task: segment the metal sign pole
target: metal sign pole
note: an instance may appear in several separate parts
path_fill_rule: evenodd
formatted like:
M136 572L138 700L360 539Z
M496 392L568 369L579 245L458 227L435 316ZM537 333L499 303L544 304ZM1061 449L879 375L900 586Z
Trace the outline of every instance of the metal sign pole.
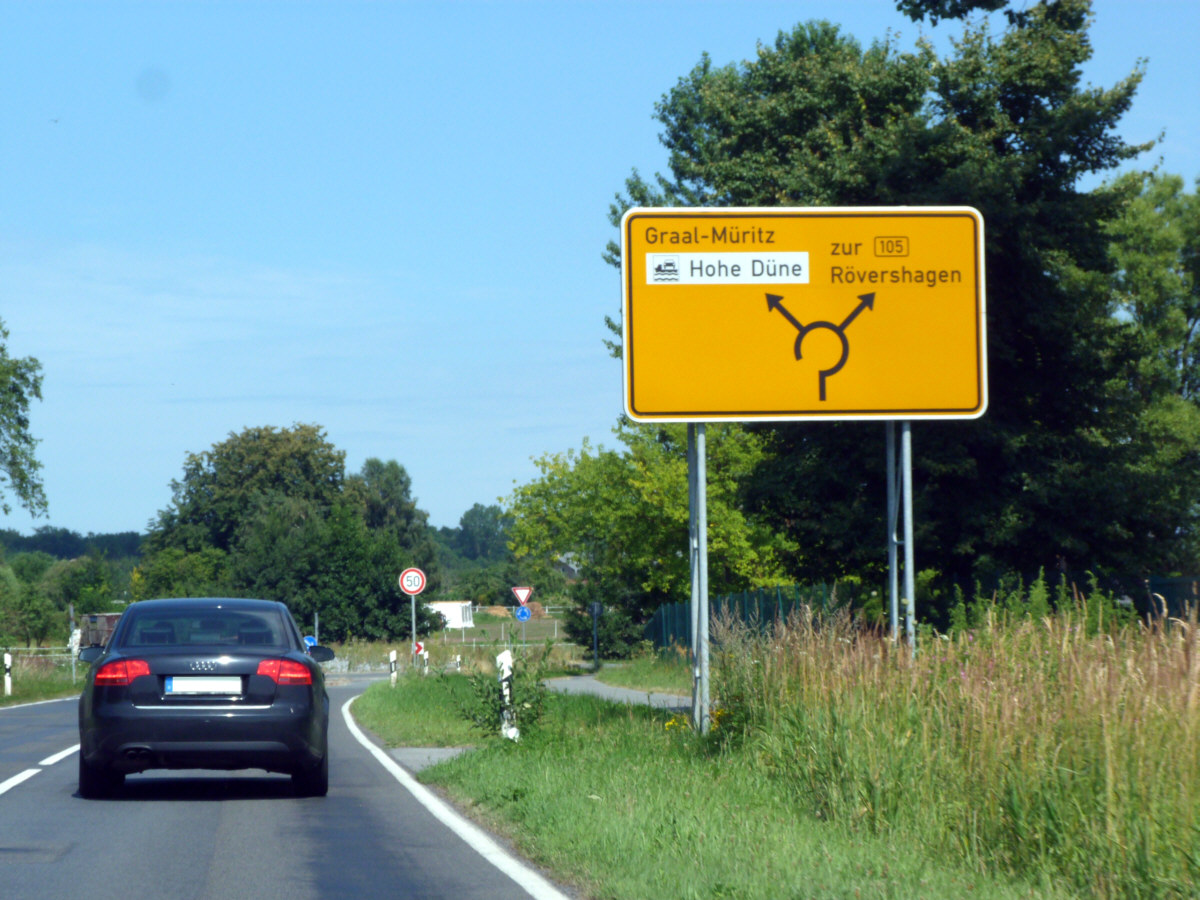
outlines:
M416 637L417 633L416 626L416 595L410 593L409 597L411 606L411 626L412 630L411 637L411 658L414 669L417 662L416 656L417 652L416 645L417 640Z
M901 423L901 447L903 480L904 556L904 586L906 602L906 636L913 654L915 655L915 578L913 524L912 454L911 437L911 422L906 420Z
M887 463L886 470L887 492L887 527L889 583L889 614L891 639L895 643L899 638L899 617L898 613L899 599L898 539L897 534L899 499L898 495L895 423L889 420L886 424L886 445Z
M697 527L697 495L696 491L697 471L695 425L689 422L687 429L688 500L689 504L689 562L691 579L689 635L693 678L692 693L692 721L698 727L701 720L700 701L699 636L699 562L698 555L699 543Z
M709 680L709 613L708 580L707 516L706 507L706 428L704 422L697 425L696 444L697 472L696 494L697 498L697 523L699 575L698 606L698 656L700 707L699 730L701 734L707 734L711 726Z

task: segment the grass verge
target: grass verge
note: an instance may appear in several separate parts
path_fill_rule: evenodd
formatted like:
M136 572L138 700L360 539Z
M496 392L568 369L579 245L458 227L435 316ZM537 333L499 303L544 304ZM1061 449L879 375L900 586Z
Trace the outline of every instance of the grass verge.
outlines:
M79 664L77 678L73 684L69 665L48 664L45 660L15 654L12 675L12 696L0 696L0 707L72 696L80 691L88 668L86 664Z
M692 691L692 674L685 651L660 654L652 652L639 654L624 664L603 666L595 676L605 684L647 692L657 692L690 696Z
M458 675L428 675L408 674L398 679L395 689L387 681L376 683L354 701L354 716L389 746L443 747L475 745L481 737L458 712L459 707L469 699L471 692L468 678Z
M592 697L550 696L540 728L524 732L520 744L474 735L478 750L421 772L422 780L442 786L462 807L514 841L524 853L593 897L630 900L652 897L763 900L785 897L1030 897L1032 887L971 871L915 851L903 835L874 835L820 819L802 809L773 776L744 753L698 737L675 717L640 707L615 705ZM354 715L378 735L408 734L403 726L390 732L387 720L403 709L449 725L465 679L458 675L373 685L354 705ZM1058 896L1048 887L1036 896Z

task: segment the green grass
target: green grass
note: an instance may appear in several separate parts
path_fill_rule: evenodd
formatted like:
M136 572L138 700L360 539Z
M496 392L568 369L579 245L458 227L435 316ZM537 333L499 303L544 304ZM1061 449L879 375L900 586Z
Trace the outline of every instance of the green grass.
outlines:
M772 775L741 754L722 752L670 716L643 708L610 704L590 697L551 696L541 728L525 734L518 745L489 738L474 752L422 772L422 780L442 786L464 807L515 842L524 853L591 897L636 900L652 897L763 900L785 897L1028 897L1031 889L931 858L895 836L873 836L818 819L802 810ZM454 677L428 682L413 703L449 706L455 694ZM354 713L378 733L377 706L363 702L390 689L376 684L354 705Z
M678 653L656 654L658 653L640 654L626 663L602 666L595 676L601 681L608 684L640 691L669 693L690 696L692 692L692 672L685 654Z
M557 642L569 642L561 623L551 616L542 616L521 624L515 617L479 612L474 615L475 626L464 629L448 629L431 636L430 642L451 645L489 644L502 642L525 643L539 646L548 639Z
M354 702L354 716L390 746L442 747L474 745L481 738L457 712L458 705L466 701L471 692L466 677L454 675L422 675L408 674L399 678L394 689L387 681L374 684Z
M15 653L12 676L12 695L7 697L0 694L0 707L72 696L79 693L89 666L78 662L76 682L72 682L70 665L51 664L46 660L22 656Z
M1151 628L1127 624L1108 631L1091 627L1080 609L1007 623L1002 610L951 640L932 636L916 655L836 623L817 629L804 617L768 636L729 626L714 631L721 647L713 685L728 743L774 777L803 811L851 829L884 836L907 836L908 843L978 871L1022 876L1094 897L1194 897L1200 878L1200 651L1195 620Z
M465 629L450 629L420 637L429 655L429 669L439 671L459 665L466 671L492 671L497 653L510 648L517 654L540 651L548 640L554 644L554 669L564 674L578 671L583 654L582 649L566 640L560 624L548 616L532 619L526 625L523 632L521 623L512 618L481 612L475 614L476 627ZM406 639L392 642L355 640L341 644L330 644L337 658L348 663L351 671L387 668L389 651L397 650L398 668L403 672L409 665L410 643Z
M952 639L928 636L917 655L841 623L801 617L766 634L726 626L714 629L715 735L702 739L680 718L585 698L552 697L541 730L527 731L518 746L486 738L477 751L424 773L533 856L598 897L985 896L1195 898L1200 872L1200 633L1196 619L1153 627L1123 624L1094 628L1081 609L1009 621L999 609ZM449 702L431 694L420 701L430 706Z

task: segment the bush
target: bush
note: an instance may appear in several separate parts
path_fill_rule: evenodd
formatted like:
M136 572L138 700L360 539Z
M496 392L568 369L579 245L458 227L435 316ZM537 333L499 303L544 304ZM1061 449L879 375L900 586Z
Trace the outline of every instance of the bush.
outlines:
M513 665L511 723L526 734L535 730L542 716L548 691L543 682L547 676L553 643L548 641L540 651L515 657ZM469 676L470 692L467 698L459 703L459 713L471 726L487 736L498 736L504 716L504 704L501 686L497 675L485 672L475 672Z

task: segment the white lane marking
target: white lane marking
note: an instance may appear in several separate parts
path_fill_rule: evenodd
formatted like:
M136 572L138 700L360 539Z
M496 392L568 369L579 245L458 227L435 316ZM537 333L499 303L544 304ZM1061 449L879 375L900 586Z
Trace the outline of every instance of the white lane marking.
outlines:
M0 713L7 710L27 708L32 706L69 701L78 701L78 694L66 697L39 701L34 701L18 704L0 706Z
M80 749L80 745L76 744L45 759L39 762L39 766L52 766Z
M27 769L27 770L0 783L0 795L1 795L39 773L42 769Z
M448 806L443 801L417 781L385 752L369 740L357 726L350 714L350 704L357 698L351 698L342 707L343 718L352 734L396 779L427 810L484 858L537 900L568 900L570 899L539 874L509 854L481 829Z

